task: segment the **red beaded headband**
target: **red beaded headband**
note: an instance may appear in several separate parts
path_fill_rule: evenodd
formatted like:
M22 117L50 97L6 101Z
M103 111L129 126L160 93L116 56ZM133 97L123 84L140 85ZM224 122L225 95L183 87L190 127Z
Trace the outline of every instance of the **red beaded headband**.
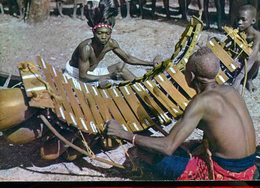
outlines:
M110 29L112 28L110 25L102 23L95 25L92 29L93 33L97 28L103 27L106 27Z

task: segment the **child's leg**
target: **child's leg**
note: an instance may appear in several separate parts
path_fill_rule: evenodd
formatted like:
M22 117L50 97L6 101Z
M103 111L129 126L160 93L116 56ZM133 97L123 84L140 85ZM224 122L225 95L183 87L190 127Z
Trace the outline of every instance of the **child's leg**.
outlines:
M209 20L209 10L208 12L209 4L209 0L204 0L204 6L203 4L204 8L203 6L205 17L206 28L209 28L210 27Z
M260 62L258 59L253 65L251 69L248 73L247 82L246 86L249 91L250 92L255 91L257 89L254 85L252 81L254 79L255 79L258 73Z
M4 13L4 11L2 3L0 3L0 9L2 16Z

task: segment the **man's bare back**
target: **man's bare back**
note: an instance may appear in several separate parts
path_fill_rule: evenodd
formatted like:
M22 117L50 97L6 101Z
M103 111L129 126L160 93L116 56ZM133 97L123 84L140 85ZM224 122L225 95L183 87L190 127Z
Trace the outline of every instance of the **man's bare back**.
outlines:
M203 111L203 117L199 126L204 132L205 137L208 139L210 145L210 149L213 155L224 158L231 159L238 159L246 157L254 154L255 150L255 137L253 124L251 118L247 109L244 101L238 92L234 89L228 86L213 84L208 90L203 92L195 97L193 100L195 104L200 106ZM189 108L191 110L197 110L192 101Z

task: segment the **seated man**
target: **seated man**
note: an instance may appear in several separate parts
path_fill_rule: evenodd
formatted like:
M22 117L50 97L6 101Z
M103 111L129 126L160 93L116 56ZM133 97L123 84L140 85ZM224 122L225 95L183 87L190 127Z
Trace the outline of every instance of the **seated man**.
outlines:
M239 10L238 15L238 24L239 32L245 32L246 36L246 39L248 43L253 42L253 47L252 45L253 53L249 56L248 60L247 71L246 69L248 76L247 74L246 86L250 93L251 92L257 89L254 85L252 81L253 79L257 77L258 72L260 63L259 55L260 41L260 32L255 29L254 29L253 25L255 24L256 20L256 8L251 5L243 5ZM232 85L238 90L241 83L241 82L244 78L245 72L244 65L242 65L241 70L241 71L237 76L235 81Z
M103 81L109 79L117 80L118 79L129 80L133 80L136 76L128 70L124 65L124 63L119 63L111 65L107 67L101 68L97 68L98 64L102 60L106 53L112 50L116 55L126 63L134 65L154 66L160 58L157 57L153 62L143 61L131 56L126 54L119 46L116 40L111 39L112 28L115 24L115 20L114 18L117 14L117 9L113 8L109 2L106 0L101 2L99 6L93 11L95 15L87 15L88 23L92 29L94 37L85 40L78 45L74 52L70 61L66 65L66 72L71 76L75 77L84 82L88 82Z
M159 163L153 164L157 169L157 171L169 178L181 180L207 180L211 179L218 180L252 180L255 170L255 153L256 149L255 136L255 131L252 120L245 103L243 99L237 91L231 86L217 84L215 79L220 67L219 61L209 48L203 47L193 54L190 58L186 66L185 78L189 86L195 89L197 94L189 103L183 115L171 130L168 136L164 137L151 137L143 136L124 131L116 120L106 120L105 131L109 137L123 139L131 142L135 145L140 147L149 149L167 155ZM176 150L194 130L195 128L199 128L204 131L204 154L198 153L191 158L183 158L173 154ZM147 159L152 155L146 155Z

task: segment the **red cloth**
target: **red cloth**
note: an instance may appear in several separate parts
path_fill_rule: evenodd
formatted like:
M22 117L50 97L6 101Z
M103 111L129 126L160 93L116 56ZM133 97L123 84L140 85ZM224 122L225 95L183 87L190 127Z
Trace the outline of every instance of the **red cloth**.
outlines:
M181 174L177 180L209 180L209 168L205 161L205 160L202 159L198 157L193 157L189 162L187 165L185 170L182 175ZM235 172L228 171L219 166L216 162L213 161L213 168L214 176L213 180L252 180L256 169L255 165L242 172L237 173Z
M215 180L252 180L256 169L256 166L254 165L246 170L242 172L237 173L235 172L228 171L219 166L216 162L213 161L214 170L214 174Z

